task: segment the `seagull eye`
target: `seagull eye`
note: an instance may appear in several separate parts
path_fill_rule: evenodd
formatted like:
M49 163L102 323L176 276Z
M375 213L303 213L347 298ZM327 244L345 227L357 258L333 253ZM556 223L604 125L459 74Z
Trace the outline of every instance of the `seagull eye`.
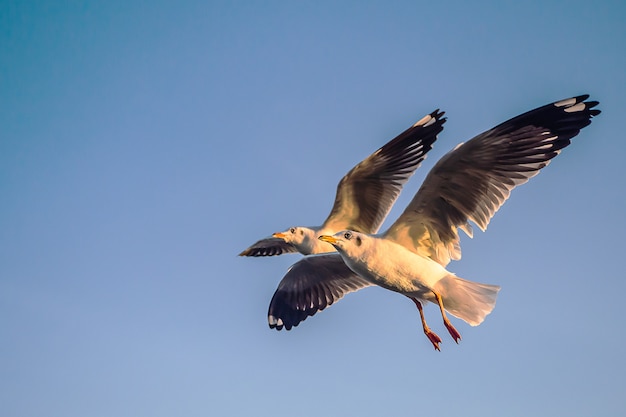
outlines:
M352 233L348 232L346 232L344 233L344 237L346 240L350 240L352 237Z
M291 227L293 228L290 228L290 232L293 234L295 234L295 228Z

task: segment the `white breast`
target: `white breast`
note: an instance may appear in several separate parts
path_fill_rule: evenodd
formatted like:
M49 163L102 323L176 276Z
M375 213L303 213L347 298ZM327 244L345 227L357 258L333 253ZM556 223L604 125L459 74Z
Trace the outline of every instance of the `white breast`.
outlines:
M431 290L437 281L450 274L447 270L435 261L412 252L400 245L384 239L374 238L361 256L349 259L345 259L348 266L361 276L374 284L390 290L402 293L413 293Z

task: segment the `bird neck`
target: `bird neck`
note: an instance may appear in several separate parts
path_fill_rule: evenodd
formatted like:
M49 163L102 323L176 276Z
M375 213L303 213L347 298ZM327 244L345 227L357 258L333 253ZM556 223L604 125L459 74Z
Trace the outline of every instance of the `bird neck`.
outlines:
M319 236L326 234L333 234L332 232L328 231L321 230L320 228L305 228L305 235L303 241L297 246L299 251L305 255L318 254L332 252L337 251L330 243L324 242L318 239Z

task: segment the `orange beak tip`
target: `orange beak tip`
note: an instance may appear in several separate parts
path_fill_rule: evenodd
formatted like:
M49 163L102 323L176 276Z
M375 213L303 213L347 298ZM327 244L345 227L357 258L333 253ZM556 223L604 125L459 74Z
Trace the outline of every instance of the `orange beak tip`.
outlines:
M336 243L336 239L332 236L326 235L322 235L318 237L318 239L328 243L332 244Z

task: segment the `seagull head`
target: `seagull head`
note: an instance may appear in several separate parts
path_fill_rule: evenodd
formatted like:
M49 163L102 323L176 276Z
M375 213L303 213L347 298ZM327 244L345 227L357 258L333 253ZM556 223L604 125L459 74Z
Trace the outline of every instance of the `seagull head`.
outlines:
M350 256L356 256L365 250L364 245L368 240L368 236L362 233L348 230L344 230L333 235L321 235L318 239L331 244L340 252L342 252Z
M294 245L298 250L300 252L304 254L308 254L312 253L315 240L315 231L311 228L300 226L294 226L282 232L277 232L273 234L273 238L278 238L283 240L287 243Z

